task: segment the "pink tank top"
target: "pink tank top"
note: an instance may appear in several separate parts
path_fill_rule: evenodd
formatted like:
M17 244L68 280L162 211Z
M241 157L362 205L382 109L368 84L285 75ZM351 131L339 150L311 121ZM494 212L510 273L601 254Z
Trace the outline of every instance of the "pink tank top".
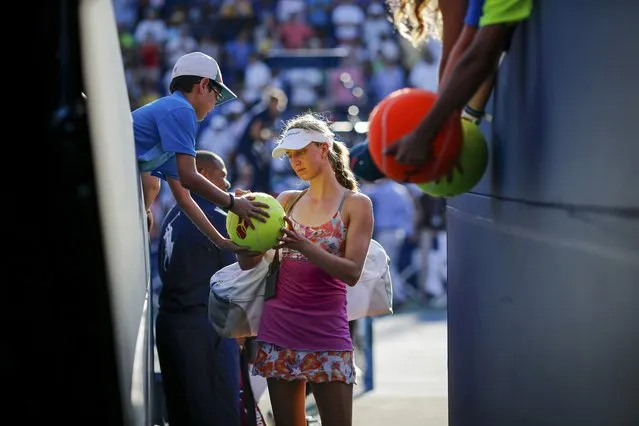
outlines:
M346 283L332 276L311 262L299 251L284 250L280 253L281 261L275 297L266 301L261 320L257 340L277 345L288 349L310 351L352 351L353 347L349 330L346 303ZM306 226L292 221L295 230L323 249L340 257L344 256L347 230L340 213L347 191L345 191L337 211L330 220L320 226Z

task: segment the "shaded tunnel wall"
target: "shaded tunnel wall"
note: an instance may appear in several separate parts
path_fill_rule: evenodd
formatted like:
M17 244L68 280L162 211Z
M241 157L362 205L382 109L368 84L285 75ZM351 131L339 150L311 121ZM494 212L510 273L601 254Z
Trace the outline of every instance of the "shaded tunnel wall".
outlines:
M621 1L537 0L532 17L518 28L501 68L488 110L494 121L481 124L492 152L488 172L472 193L448 200L449 354L449 417L451 426L639 426L639 142L636 130L639 118L639 2Z

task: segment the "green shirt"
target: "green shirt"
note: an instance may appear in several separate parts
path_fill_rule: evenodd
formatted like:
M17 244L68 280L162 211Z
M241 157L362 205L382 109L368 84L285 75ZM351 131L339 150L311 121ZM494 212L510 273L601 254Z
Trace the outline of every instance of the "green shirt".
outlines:
M514 23L525 20L530 16L532 9L532 0L485 0L483 8L483 14L479 23L480 27L491 25Z

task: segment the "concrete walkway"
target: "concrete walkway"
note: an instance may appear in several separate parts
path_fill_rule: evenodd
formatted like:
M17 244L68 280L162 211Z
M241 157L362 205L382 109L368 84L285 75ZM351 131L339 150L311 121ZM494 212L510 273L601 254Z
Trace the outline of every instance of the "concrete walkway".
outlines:
M374 320L374 389L356 398L354 402L354 426L448 426L447 401L447 332L445 311L417 311Z
M356 395L353 410L354 426L448 426L447 399L447 328L445 311L414 310L374 320L374 390ZM267 391L262 395L260 406L266 415L270 409ZM312 397L309 402L308 411L314 412ZM360 376L359 384L363 382L364 377ZM268 421L269 425L273 425L272 421Z

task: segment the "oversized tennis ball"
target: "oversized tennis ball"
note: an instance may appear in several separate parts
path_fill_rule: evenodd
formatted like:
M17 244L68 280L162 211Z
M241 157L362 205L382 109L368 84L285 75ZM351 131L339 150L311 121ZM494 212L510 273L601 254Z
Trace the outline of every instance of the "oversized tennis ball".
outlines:
M278 238L281 234L281 230L285 225L285 211L279 202L272 196L268 194L259 192L253 192L244 196L252 196L257 201L267 204L268 206L267 210L270 216L266 222L261 222L256 219L252 221L255 227L251 229L247 222L232 212L228 212L226 223L226 229L231 240L237 245L251 249L253 251L263 253L274 247L278 242Z
M462 148L457 162L450 173L434 181L423 183L417 185L426 193L434 197L453 197L470 191L482 178L487 166L488 160L488 148L484 137L478 125L467 120L461 119L463 134Z
M454 115L443 123L432 144L434 158L417 167L401 164L395 160L394 156L385 154L384 150L415 129L432 108L437 99L437 93L419 88L403 88L393 92L380 101L374 108L369 116L368 145L371 157L378 169L388 177L399 182L421 183L431 181L444 175L450 171L461 149L462 130L459 118Z

